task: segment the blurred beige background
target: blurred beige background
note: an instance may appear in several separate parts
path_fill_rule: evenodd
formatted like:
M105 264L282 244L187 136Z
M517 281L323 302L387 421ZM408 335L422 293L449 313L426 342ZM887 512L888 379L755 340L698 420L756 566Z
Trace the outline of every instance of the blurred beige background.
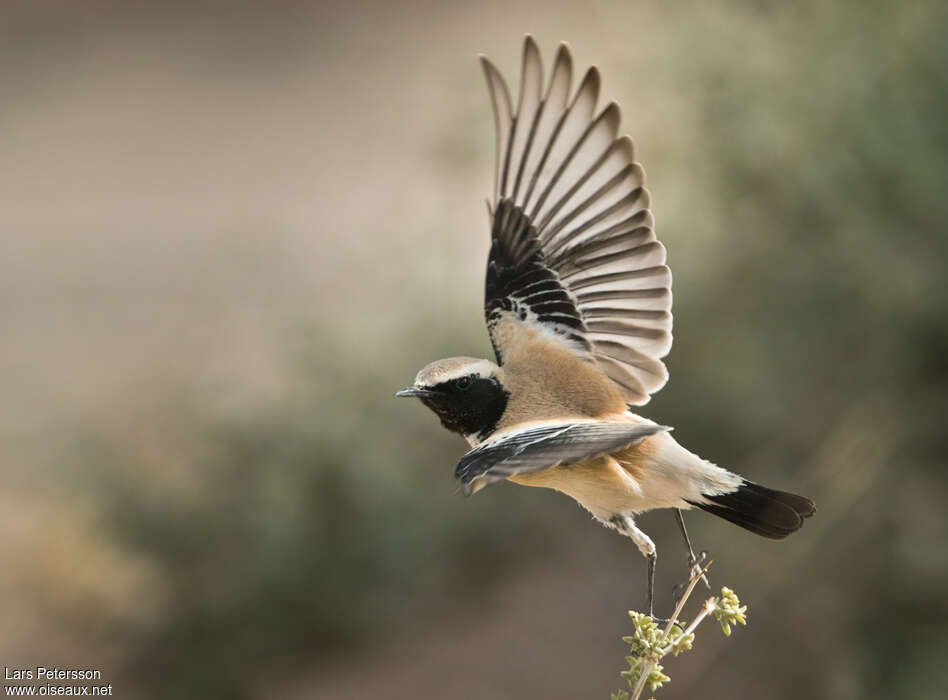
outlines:
M733 586L750 607L749 624L726 641L708 626L692 653L667 665L673 679L658 698L936 698L948 684L945 432L948 391L946 10L942 3L822 2L484 2L67 3L41 0L0 6L0 480L0 658L3 664L101 667L121 698L605 698L621 685L628 610L644 604L644 564L632 544L599 527L563 496L502 484L465 501L453 485L453 466L465 447L422 409L390 398L425 363L444 354L489 355L481 314L494 127L476 55L485 52L515 81L523 33L534 33L548 62L558 41L569 40L578 64L602 68L605 99L617 99L648 175L659 230L675 275L676 328L669 384L642 413L670 426L690 449L754 479L815 497L819 515L788 542L766 542L698 513L687 518L694 538L716 560L711 582ZM659 548L659 606L668 606L685 562L670 513L641 518Z

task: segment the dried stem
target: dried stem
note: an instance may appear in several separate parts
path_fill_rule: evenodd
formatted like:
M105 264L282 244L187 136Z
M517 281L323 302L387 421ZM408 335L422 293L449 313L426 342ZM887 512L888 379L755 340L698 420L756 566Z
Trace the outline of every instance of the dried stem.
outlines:
M699 581L703 578L714 561L709 561L704 568L692 576L687 587L677 604L673 614L666 627L664 633L666 639L672 627L675 623L688 599Z

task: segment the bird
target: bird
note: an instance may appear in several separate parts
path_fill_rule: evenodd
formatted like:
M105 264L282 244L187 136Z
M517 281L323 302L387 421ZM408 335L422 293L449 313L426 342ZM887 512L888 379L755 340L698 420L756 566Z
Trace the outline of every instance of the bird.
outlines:
M644 172L628 135L619 136L620 107L613 101L597 112L602 78L596 66L587 69L573 92L573 54L565 42L558 47L547 82L537 42L528 34L523 42L520 86L516 104L500 71L483 54L480 58L492 105L496 136L493 196L488 201L491 243L486 272L484 314L496 361L471 357L442 358L421 368L411 386L396 393L397 397L416 397L438 417L444 428L465 437L471 448L459 461L454 472L466 496L500 480L559 491L574 499L600 523L631 539L647 561L647 607L654 618L655 542L637 526L637 516L653 509L673 509L686 544L692 575L698 562L685 528L681 511L698 508L766 538L781 539L798 530L816 510L810 498L762 486L697 456L674 440L671 429L632 412L666 384L669 375L663 360L672 345L672 279L663 244L657 239Z

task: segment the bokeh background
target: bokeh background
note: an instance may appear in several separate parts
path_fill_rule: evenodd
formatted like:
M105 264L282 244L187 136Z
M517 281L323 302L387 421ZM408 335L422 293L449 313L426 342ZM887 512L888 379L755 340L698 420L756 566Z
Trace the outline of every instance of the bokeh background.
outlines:
M606 99L617 99L648 173L658 225L675 274L675 336L669 385L643 410L697 453L761 482L813 496L820 512L785 543L762 540L701 513L688 517L694 540L715 559L711 582L733 586L750 607L749 624L727 640L707 625L691 655L672 661L664 698L940 698L948 684L948 482L944 461L948 448L948 7L942 2L628 2L122 2L33 0L0 5L0 580L2 665L100 667L120 698L222 698L605 698L621 685L628 609L644 605L645 565L632 543L598 526L570 500L550 492L499 484L466 501L457 491L452 468L466 447L421 406L391 398L426 362L448 354L490 355L479 307L488 238L484 199L491 190L493 124L476 54L487 53L511 76L518 70L522 34L535 33L548 62L558 41L569 40L578 64L601 66ZM685 567L672 515L658 511L640 519L659 547L658 604L664 610Z

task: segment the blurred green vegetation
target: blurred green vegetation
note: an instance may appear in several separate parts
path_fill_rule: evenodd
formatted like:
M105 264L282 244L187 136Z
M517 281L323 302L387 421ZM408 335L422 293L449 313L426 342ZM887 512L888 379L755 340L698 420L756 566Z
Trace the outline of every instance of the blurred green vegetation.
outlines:
M339 353L335 339L300 330L290 362L295 388L274 404L246 416L226 417L184 409L163 427L171 435L197 437L187 489L163 489L141 483L140 445L84 435L74 452L85 464L77 488L88 487L104 526L124 548L157 564L167 597L160 625L123 630L131 672L155 697L250 697L245 668L306 662L316 650L332 659L378 640L378 628L411 630L413 617L457 605L457 596L490 582L490 573L533 557L527 543L550 535L538 520L510 516L513 498L482 504L484 509L458 508L451 461L457 443L436 433L428 417L394 400L392 377L370 363L353 373L350 353ZM403 340L424 334L419 326Z
M646 130L664 141L649 143L635 132L641 82L635 72L604 75L607 94L623 102L646 169L675 281L675 344L668 361L672 381L641 413L676 428L676 437L697 453L759 481L813 496L820 511L786 546L758 541L697 515L689 521L698 546L711 548L719 581L739 589L755 612L754 625L727 647L734 664L710 666L719 649L711 644L689 658L664 697L881 698L937 697L948 682L942 659L948 654L946 417L948 413L948 7L943 3L809 2L768 2L656 4L595 3L589 19L663 37L651 46L664 66L648 94L686 105L678 120ZM413 697L399 686L412 674L430 677L430 697L601 697L618 682L589 665L587 675L549 681L528 661L552 669L583 658L582 627L568 611L583 605L582 620L615 619L643 597L644 567L628 542L598 530L585 514L555 495L499 485L465 502L452 484L453 464L465 448L420 407L392 399L422 365L438 356L489 351L478 310L479 284L457 289L451 237L487 235L484 221L447 223L437 206L415 220L396 220L383 210L379 229L316 232L362 250L379 245L371 267L346 268L348 257L327 247L324 275L335 284L282 335L285 382L273 396L236 408L201 385L155 387L148 411L112 420L84 418L64 427L63 448L26 480L57 481L94 516L90 531L148 573L132 604L150 612L132 616L127 605L97 612L95 624L79 614L88 653L107 653L135 697L276 698L266 679L300 677L304 695L320 698L322 681L358 696ZM450 87L453 107L438 107L484 134L450 133L412 164L470 199L486 194L468 189L490 167L489 123L473 83ZM488 620L505 610L493 629L537 638L500 682L462 687L448 683L505 668L500 633L453 666L435 653L478 614ZM535 602L577 646L562 658L544 658L547 640L504 606L520 576L538 579ZM655 513L642 519L660 545L659 576L668 589L682 574L670 519ZM603 41L594 53L592 37L576 60L636 66L636 42ZM558 580L590 580L616 596L592 600L579 589L543 588ZM540 36L544 48L569 35L579 5ZM446 37L470 19L451 12L441 22ZM377 679L379 659L395 658L393 677ZM790 601L781 593L804 586L809 595ZM438 82L422 77L425 93L438 93ZM602 666L610 669L622 651L617 645ZM352 679L348 685L332 674L339 664ZM612 628L595 635L618 640Z

